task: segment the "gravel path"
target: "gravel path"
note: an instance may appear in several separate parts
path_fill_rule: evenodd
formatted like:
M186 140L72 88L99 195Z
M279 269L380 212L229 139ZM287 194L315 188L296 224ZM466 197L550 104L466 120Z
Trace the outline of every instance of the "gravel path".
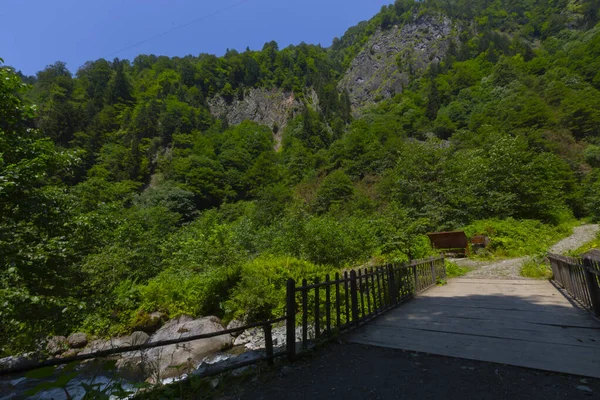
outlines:
M549 252L557 254L563 254L571 250L574 250L595 239L597 234L600 229L600 225L584 225L574 228L573 234L569 237L564 239L552 247Z
M299 399L446 399L450 400L481 399L497 400L504 399L589 399L600 394L600 381L562 374L549 373L517 367L375 347L353 344L333 344L294 364L276 367L271 373L261 376L258 381L246 383L243 387L230 387L227 393L222 393L221 399Z
M530 279L521 276L520 271L523 263L528 257L523 257L519 258L511 259L484 265L473 265L468 261L458 263L465 266L475 266L476 269L468 273L464 278L483 279L512 279L519 280ZM598 225L584 225L574 228L572 235L560 241L549 250L551 253L562 254L570 250L574 250L591 241L595 238L600 228Z

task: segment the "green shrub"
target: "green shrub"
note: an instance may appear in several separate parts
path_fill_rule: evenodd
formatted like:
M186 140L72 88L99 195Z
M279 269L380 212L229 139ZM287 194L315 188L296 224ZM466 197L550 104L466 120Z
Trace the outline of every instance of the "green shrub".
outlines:
M471 270L468 268L460 266L457 264L446 260L445 262L446 268L446 273L448 278L452 278L459 277L466 275Z
M552 278L552 271L549 265L545 259L545 255L540 255L542 256L538 256L527 258L523 263L521 270L521 275L525 277L532 278Z
M303 279L312 280L317 277L323 279L325 275L334 271L332 267L318 266L310 262L288 257L263 256L242 266L240 281L233 291L231 298L226 304L227 318L244 318L247 322L258 321L280 317L285 314L286 286L289 278L294 278L299 285Z
M516 257L536 254L546 252L550 246L554 244L561 239L571 234L573 223L568 223L557 226L548 225L539 221L531 220L517 220L510 218L504 220L496 219L477 221L464 228L464 230L468 238L472 237L479 234L488 236L491 240L486 252L483 256L491 258L500 257Z

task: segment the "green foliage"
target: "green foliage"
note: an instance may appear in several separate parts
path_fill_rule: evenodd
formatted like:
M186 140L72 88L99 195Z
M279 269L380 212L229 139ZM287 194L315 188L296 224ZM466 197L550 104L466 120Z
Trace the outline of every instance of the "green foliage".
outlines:
M241 318L249 322L262 321L279 317L285 313L286 287L288 279L292 278L299 284L305 279L311 281L315 278L321 278L334 270L330 267L320 267L309 262L287 257L263 256L243 266L241 272L241 279L233 291L231 299L226 303L226 308L230 318Z
M526 259L523 263L521 270L521 275L529 278L548 279L552 277L552 271L549 264L546 259L545 254L542 254L537 256Z
M546 252L550 246L571 233L573 225L572 223L567 223L557 226L546 225L536 220L517 220L510 218L504 220L497 219L477 221L468 226L464 227L465 234L470 238L476 235L485 235L489 237L491 242L487 250L486 257L515 257L529 255L536 255Z
M447 277L450 278L454 278L463 276L467 274L470 270L469 268L459 266L458 264L451 262L446 260L445 264L446 268Z

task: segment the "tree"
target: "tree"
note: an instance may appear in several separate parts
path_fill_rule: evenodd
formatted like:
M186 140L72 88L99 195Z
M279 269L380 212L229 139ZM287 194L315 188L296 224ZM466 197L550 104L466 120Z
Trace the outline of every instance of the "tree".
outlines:
M133 101L132 94L132 89L129 80L124 71L123 62L116 58L113 62L112 67L115 72L109 82L107 92L108 103L110 104L125 103Z
M78 272L70 267L73 254L66 239L70 233L71 198L66 194L60 178L68 175L79 160L72 152L58 151L50 140L41 136L31 125L36 110L20 98L26 88L12 69L0 66L0 167L0 213L3 217L0 223L0 297L6 302L1 313L3 322L0 334L3 347L0 352L10 351L11 347L32 345L35 339L46 335L48 326L54 326L61 323L56 316L60 314L62 309L73 302L64 294L68 287L72 296L76 294L79 285Z

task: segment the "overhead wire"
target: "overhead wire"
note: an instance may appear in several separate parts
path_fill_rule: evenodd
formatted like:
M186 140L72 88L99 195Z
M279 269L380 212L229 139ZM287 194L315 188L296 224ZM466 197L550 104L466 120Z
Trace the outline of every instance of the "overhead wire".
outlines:
M108 58L115 55L119 54L127 50L137 47L141 45L179 30L194 24L236 8L241 6L251 1L252 0L243 0L224 8L218 10L214 12L195 19L189 22L182 24L163 32L143 40L127 46L121 49L111 53L105 56L104 58Z

